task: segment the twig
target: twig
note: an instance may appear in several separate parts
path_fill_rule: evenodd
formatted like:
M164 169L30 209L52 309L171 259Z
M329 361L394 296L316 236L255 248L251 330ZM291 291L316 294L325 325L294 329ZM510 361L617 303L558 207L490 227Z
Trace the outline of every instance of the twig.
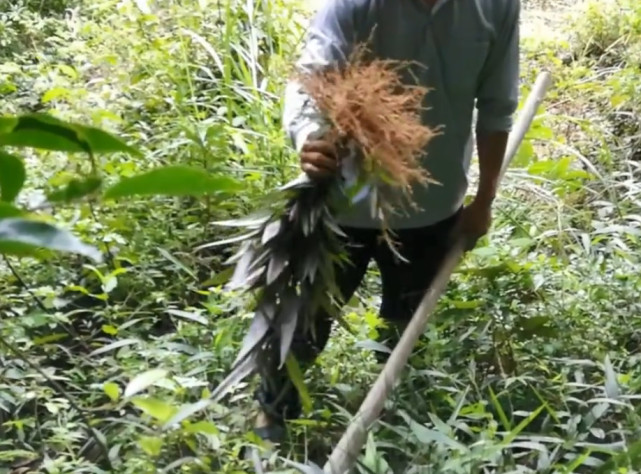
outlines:
M7 341L0 334L0 344L3 345L19 359L28 365L52 385L59 394L66 398L72 408L77 411L81 419L85 423L88 435L96 442L103 454L110 471L112 470L108 448L101 438L91 426L91 424L84 411L76 402L74 398L56 381L51 378L32 362L29 359L22 351Z
M22 288L33 298L39 308L44 312L51 315L51 310L45 306L41 299L36 296L29 286L21 276L20 274L10 262L7 256L2 254L5 263ZM83 348L90 353L90 349L72 325L68 326L62 322L58 322L62 327L70 336L74 337Z
M41 299L36 296L15 268L10 262L7 256L3 254L3 258L5 263L22 288L33 298L39 308L44 312L49 313L49 309L45 306Z

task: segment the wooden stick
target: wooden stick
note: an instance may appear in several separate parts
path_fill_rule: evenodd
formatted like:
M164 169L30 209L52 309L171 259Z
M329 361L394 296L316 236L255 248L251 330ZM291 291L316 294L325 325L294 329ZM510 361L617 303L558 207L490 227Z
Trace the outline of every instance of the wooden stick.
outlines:
M324 467L324 472L331 474L346 474L355 463L366 440L368 430L379 416L385 402L397 381L418 339L425 329L430 315L436 307L439 298L446 287L451 275L464 253L464 240L459 239L449 253L431 286L427 291L401 338L351 423L331 455ZM509 137L500 177L502 178L526 134L551 82L551 76L547 71L539 75L529 96Z

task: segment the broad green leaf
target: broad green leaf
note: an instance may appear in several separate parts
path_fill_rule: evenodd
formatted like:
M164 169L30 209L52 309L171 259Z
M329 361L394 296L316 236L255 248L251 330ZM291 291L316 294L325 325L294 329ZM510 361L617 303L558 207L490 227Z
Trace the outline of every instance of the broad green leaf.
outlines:
M194 414L209 407L213 403L210 398L206 398L194 403L182 406L176 414L164 424L163 429L167 429L180 423Z
M178 409L160 400L152 398L136 398L131 401L132 403L146 414L163 423L169 420L178 410Z
M484 302L483 300L479 300L459 301L455 300L450 302L454 308L459 309L474 309L480 307Z
M23 211L10 204L6 202L0 202L0 219L16 217L23 215Z
M536 155L532 142L528 140L523 141L516 154L512 161L512 166L518 168L524 168L531 165Z
M47 197L50 202L68 202L82 198L93 193L99 189L102 183L102 179L98 177L93 176L81 180L79 179L73 179L63 188L50 193Z
M0 461L6 462L18 460L22 462L25 460L31 460L36 459L39 457L37 453L32 451L17 449L8 449L6 450L0 451Z
M142 174L123 179L108 189L105 194L105 198L112 199L137 195L197 196L209 193L222 192L234 192L242 189L242 184L230 177L212 175L201 169L177 165L157 168Z
M7 202L13 202L19 193L23 186L26 178L26 173L24 165L21 159L15 156L5 153L0 150L0 200Z
M200 421L192 424L189 424L183 428L184 432L205 434L212 435L217 435L221 433L216 426L212 423L207 421Z
M54 343L66 338L70 335L66 333L55 333L51 334L41 337L37 337L32 339L33 344L37 346L38 345L44 345Z
M168 372L163 369L152 369L140 374L135 377L130 381L125 390L124 396L128 398L144 390L148 387L159 381L167 376Z
M108 382L104 384L103 389L106 395L114 402L118 401L120 394L120 389L119 387L116 383L112 382Z
M114 336L118 334L118 329L115 327L111 325L102 325L101 329L102 329L103 332L110 335L114 335Z
M36 221L14 217L10 218L0 219L0 253L23 255L23 252L27 252L31 249L43 248L56 251L74 253L88 257L97 262L102 261L102 255L96 248L84 243L71 233L44 222Z
M154 457L158 456L161 452L163 444L163 440L161 438L148 436L142 436L139 440L139 444L142 449L150 456Z
M70 90L66 88L60 87L56 87L51 89L44 93L41 99L41 103L45 104L57 99L62 98L68 98L70 95Z
M70 66L63 64L59 64L58 67L59 71L64 74L73 79L77 79L78 78L78 74L74 68Z
M60 120L47 114L35 113L14 117L6 117L0 118L0 145L35 148L52 151L105 153L122 152L141 156L140 152L128 145L120 139L100 129Z

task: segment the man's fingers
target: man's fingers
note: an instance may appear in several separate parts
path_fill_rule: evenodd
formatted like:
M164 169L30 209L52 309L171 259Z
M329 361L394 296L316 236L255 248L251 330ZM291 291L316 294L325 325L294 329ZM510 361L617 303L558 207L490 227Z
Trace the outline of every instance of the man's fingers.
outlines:
M332 172L337 170L338 166L337 160L333 158L327 156L321 153L313 152L306 152L301 155L301 161L304 163L308 163L318 168L324 168Z
M326 178L336 173L339 167L336 150L332 142L320 139L322 140L312 140L308 141L304 144L300 155L301 167L308 176L314 179Z
M317 167L310 163L305 162L300 165L302 169L311 179L323 179L328 177L332 175L332 173L326 169Z
M336 157L336 150L334 146L331 142L323 140L310 140L305 143L302 150L304 152L314 153L318 153L334 158Z

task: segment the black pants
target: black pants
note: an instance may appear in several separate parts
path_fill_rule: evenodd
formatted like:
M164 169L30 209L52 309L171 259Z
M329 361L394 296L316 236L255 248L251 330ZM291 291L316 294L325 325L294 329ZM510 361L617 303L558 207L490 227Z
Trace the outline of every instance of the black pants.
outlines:
M346 247L350 263L336 269L336 280L344 301L349 301L363 279L370 261L374 259L380 270L382 281L382 302L379 314L391 327L382 341L392 348L397 342L439 269L451 245L451 232L460 215L460 211L447 219L429 227L397 230L394 236L398 251L407 261L402 261L390 250L388 245L381 237L381 231L374 229L342 228L349 238ZM297 391L289 380L285 368L262 379L257 397L264 411L278 420L296 418L300 415L300 405ZM324 348L330 336L332 318L326 314L320 314L316 319L317 323L314 340L299 333L294 336L292 350L300 365L304 368L312 363Z

